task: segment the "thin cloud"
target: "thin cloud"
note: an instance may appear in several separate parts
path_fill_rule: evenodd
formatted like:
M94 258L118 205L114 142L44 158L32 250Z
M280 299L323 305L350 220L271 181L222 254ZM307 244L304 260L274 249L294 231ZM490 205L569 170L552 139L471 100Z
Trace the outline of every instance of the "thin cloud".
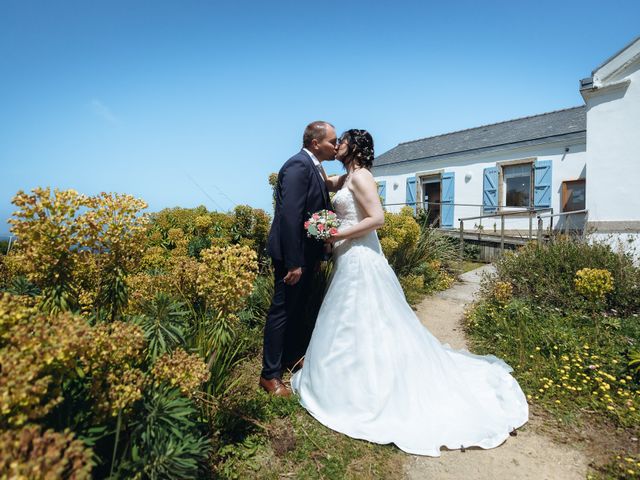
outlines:
M95 98L90 101L90 106L94 114L111 124L116 124L118 121L117 117L114 115L110 108L98 99Z

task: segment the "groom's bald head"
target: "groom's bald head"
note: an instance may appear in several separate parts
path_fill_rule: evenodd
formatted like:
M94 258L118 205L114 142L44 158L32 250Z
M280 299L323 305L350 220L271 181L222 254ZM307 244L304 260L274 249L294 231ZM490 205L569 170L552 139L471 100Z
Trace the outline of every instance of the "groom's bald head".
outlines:
M320 143L326 137L329 132L329 130L334 128L332 124L324 121L315 121L306 126L304 131L303 138L303 147L310 149L313 139Z

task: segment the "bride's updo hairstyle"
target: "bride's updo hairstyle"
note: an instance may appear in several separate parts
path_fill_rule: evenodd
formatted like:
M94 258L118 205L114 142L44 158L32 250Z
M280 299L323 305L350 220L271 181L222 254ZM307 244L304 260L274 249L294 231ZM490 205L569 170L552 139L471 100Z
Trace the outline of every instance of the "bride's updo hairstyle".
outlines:
M370 170L374 160L374 144L371 134L365 130L359 129L350 129L343 133L341 137L340 142L346 141L348 144L348 151L344 158L345 160L345 166L354 161L357 166Z

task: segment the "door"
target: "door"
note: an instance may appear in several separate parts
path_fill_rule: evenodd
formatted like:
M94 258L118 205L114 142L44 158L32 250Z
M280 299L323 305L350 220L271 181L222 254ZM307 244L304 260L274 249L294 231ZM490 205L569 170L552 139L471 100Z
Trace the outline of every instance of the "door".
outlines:
M440 227L441 205L441 180L439 176L424 178L422 182L423 198L423 204L427 214L427 220L428 224L434 227Z

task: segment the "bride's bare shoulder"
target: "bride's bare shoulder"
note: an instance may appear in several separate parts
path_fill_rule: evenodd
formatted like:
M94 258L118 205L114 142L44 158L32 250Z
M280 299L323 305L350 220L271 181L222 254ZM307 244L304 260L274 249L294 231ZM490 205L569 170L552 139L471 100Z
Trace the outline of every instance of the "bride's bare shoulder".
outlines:
M355 189L361 189L365 188L375 182L374 178L372 174L369 170L365 169L358 169L351 174L351 183Z

